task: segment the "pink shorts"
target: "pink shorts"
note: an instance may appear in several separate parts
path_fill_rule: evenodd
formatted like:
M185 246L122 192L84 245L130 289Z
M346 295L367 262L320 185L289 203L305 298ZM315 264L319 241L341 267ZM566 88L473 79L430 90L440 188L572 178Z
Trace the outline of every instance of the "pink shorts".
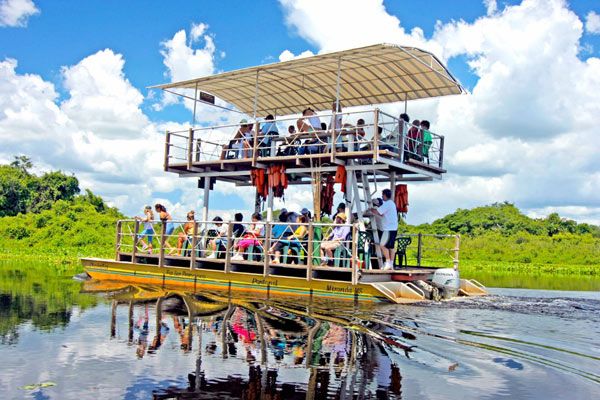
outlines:
M252 245L256 246L260 245L260 242L255 239L249 238L245 239L243 239L238 242L238 247L245 250L246 249L250 246Z

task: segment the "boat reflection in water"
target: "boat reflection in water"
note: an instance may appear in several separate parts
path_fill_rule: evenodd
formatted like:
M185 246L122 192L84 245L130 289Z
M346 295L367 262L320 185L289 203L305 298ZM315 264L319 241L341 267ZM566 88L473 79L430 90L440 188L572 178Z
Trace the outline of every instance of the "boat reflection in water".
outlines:
M226 293L205 292L195 294L149 286L135 286L113 282L87 282L84 291L103 293L112 303L110 334L114 338L118 329L117 314L127 309L127 324L128 342L136 348L135 354L139 358L161 351L180 351L196 355L196 369L188 374L188 387L172 387L156 389L153 394L155 399L204 399L208 398L289 399L359 398L400 399L402 392L402 377L400 369L394 359L409 357L412 349L408 342L415 339L413 335L388 327L372 326L378 323L359 319L367 306L355 304L355 312L332 315L331 310L336 310L335 301L307 300L303 303L297 298L259 299ZM176 336L179 348L160 348L170 334Z

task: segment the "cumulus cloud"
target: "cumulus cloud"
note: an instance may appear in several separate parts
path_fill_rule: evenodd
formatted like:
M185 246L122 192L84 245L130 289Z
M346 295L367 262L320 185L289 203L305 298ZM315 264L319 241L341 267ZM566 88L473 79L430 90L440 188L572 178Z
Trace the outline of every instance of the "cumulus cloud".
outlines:
M593 34L600 34L600 15L593 11L591 11L587 14L586 19L585 28L588 33Z
M446 165L449 171L443 182L410 185L411 195L410 222L423 222L440 216L457 208L507 200L529 210L561 210L568 213L576 207L583 207L591 212L567 216L582 220L598 221L599 217L600 195L593 187L600 187L600 165L596 162L600 150L596 128L600 123L600 59L593 57L583 59L580 53L584 22L561 0L526 0L499 10L496 1L484 1L487 13L473 22L453 21L445 24L438 22L431 37L425 37L421 28L414 28L408 33L402 26L399 18L389 14L381 0L353 2L333 1L323 5L313 0L296 1L280 0L288 27L322 52L383 42L420 47L431 51L445 62L457 57L467 58L467 67L477 78L471 92L463 96L437 99L409 104L409 114L417 118L425 116L433 122L434 130L446 136ZM590 18L586 19L586 29L590 33ZM383 106L395 112L398 106ZM294 56L290 51L283 51L284 56ZM329 15L339 16L332 21ZM354 26L350 31L343 26Z
M40 12L32 0L0 0L0 26L5 27L23 27L27 25L28 18L39 13Z
M279 61L283 62L284 61L290 61L288 60L303 58L313 56L314 54L312 51L308 50L302 52L297 55L295 55L290 51L286 49L279 56Z

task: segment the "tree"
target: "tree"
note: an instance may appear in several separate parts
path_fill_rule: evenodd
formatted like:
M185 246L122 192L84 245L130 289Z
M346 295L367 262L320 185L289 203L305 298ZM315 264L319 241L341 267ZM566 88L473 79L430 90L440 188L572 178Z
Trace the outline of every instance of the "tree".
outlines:
M13 166L5 165L0 165L0 217L9 216L14 216L20 213L25 213L30 194L28 186L30 177L21 169Z
M9 165L20 170L24 173L28 175L29 175L29 170L33 167L33 163L32 163L30 158L24 155L20 155L22 156L14 156L14 161Z
M51 208L56 201L60 200L71 201L79 191L79 182L75 176L69 176L59 171L51 171L30 182L31 197L28 206L28 211L34 212L38 212L42 210Z

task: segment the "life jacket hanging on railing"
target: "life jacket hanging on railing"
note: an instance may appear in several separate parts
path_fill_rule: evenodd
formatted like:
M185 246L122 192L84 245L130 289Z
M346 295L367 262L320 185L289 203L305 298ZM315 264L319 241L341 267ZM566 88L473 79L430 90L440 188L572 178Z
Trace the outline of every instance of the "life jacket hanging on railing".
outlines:
M408 212L408 190L406 184L398 184L395 188L394 201L398 212L405 214Z
M347 175L345 166L339 165L336 170L335 179L335 183L340 183L341 185L341 192L346 193L346 189Z
M263 201L267 198L268 194L268 184L267 180L265 176L265 170L263 169L253 168L251 171L251 182L254 187L256 187L257 192L259 196Z
M280 198L283 197L285 189L288 187L288 179L286 173L286 169L285 165L281 164L279 165L273 165L268 168L268 187L272 188L273 190L274 197Z
M334 177L328 175L323 183L323 187L321 191L321 212L324 214L331 215L332 213L333 204L335 191L334 190L334 184L335 182Z

